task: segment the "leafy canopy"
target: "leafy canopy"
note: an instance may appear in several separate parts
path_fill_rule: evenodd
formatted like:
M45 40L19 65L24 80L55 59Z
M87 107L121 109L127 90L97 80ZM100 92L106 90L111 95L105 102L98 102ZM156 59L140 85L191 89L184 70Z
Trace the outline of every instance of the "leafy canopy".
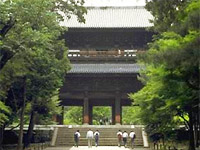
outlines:
M200 49L199 45L200 39L199 19L198 18L200 10L199 0L187 1L159 1L153 0L147 4L147 9L155 16L154 25L154 30L160 33L154 37L154 42L149 44L149 51L139 57L138 61L145 66L145 69L140 72L140 78L144 85L143 89L136 93L130 95L130 98L140 105L142 111L139 116L147 126L147 131L152 134L157 132L166 133L170 130L178 125L183 121L187 125L190 118L187 117L189 113L193 110L193 107L199 103L199 55ZM182 119L177 120L177 116ZM168 5L164 6L166 2ZM173 5L169 4L173 3Z
M26 77L26 102L32 105L32 109L34 109L39 113L45 114L55 109L59 105L58 100L58 96L55 100L56 95L58 95L58 89L62 86L66 72L70 69L69 62L67 55L67 48L64 41L60 39L61 34L66 31L66 27L61 27L59 22L63 20L65 16L69 17L73 14L77 15L79 21L84 22L83 14L86 13L86 9L82 6L84 1L80 0L79 1L67 0L66 1L60 0L34 0L30 1L22 0L6 0L4 1L0 1L0 72L0 101L3 109L0 114L5 115L7 110L5 105L10 106L14 116L17 115L22 105L22 96L23 88L22 86L23 78Z

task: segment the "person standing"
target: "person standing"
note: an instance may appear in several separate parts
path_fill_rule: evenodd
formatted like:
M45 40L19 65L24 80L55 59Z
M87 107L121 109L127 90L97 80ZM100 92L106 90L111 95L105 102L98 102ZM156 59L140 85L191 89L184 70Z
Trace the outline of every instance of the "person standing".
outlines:
M128 134L125 130L122 135L123 139L124 146L126 149L127 145Z
M99 122L100 122L100 125L103 125L103 122L101 118Z
M96 130L95 134L94 132L95 145L97 148L99 141L99 136L100 134L98 130Z
M78 147L79 145L79 140L81 135L80 134L79 130L78 130L74 133L74 137L75 147Z
M87 133L86 137L88 140L88 148L92 148L92 142L93 136L93 132L90 128Z
M131 131L129 135L129 136L131 139L131 148L133 149L134 144L134 140L136 136L134 131Z
M122 133L120 129L117 133L118 143L118 147L121 147L122 141Z

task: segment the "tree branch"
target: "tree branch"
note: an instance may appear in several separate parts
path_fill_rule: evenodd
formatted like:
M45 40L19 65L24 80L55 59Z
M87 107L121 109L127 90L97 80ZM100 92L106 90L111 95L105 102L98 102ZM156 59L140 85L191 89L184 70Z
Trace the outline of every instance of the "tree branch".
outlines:
M189 129L189 121L186 120L182 113L177 114L184 120L184 123L187 129Z
M5 37L5 36L8 32L15 24L16 20L13 19L13 17L10 17L10 18L0 31L0 33L1 37L0 38L3 37Z

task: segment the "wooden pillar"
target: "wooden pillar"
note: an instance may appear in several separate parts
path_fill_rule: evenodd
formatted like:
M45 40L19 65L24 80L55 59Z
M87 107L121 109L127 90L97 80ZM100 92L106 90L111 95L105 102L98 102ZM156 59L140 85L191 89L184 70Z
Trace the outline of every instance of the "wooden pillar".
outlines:
M115 125L115 105L113 105L112 108L112 125Z
M86 96L84 99L83 112L83 124L89 124L89 119L90 121L89 116L89 100Z
M62 110L61 114L57 115L54 115L52 119L52 120L56 122L60 125L63 125L64 123L64 106L62 106Z
M121 115L120 120L120 124L122 124L122 106L120 102L120 117Z
M93 124L92 120L93 121L92 117L93 119L93 106L89 104L89 124L92 125Z
M115 124L121 124L121 98L119 92L116 92L115 105Z
M64 106L62 106L62 110L60 123L62 126L64 123Z

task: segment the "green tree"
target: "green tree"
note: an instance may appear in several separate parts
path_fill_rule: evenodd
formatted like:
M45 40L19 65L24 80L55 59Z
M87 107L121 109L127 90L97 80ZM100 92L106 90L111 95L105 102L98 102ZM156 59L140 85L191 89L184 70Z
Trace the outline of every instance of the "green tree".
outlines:
M67 124L76 124L81 125L83 122L82 117L83 119L83 109L79 107L67 107L65 108L64 123ZM111 119L111 108L109 107L95 107L97 106L93 107L93 124L96 125L100 125L100 120L102 120L102 121L107 118L110 119Z
M171 27L177 25L178 22L178 18L177 13L182 13L186 4L187 4L188 0L150 0L145 0L147 1L146 6L145 6L148 11L154 16L154 19L149 21L155 25L151 28L156 32L161 33L167 31L171 29Z
M101 106L97 107L93 107L93 124L96 125L100 125L100 120L104 121L102 120L109 121L106 123L110 123L108 122L112 119L111 116L111 107L106 107Z
M64 120L64 124L69 124L67 125L72 124L76 124L81 125L83 122L82 117L83 119L83 109L81 109L81 108L77 106L72 106L74 107L66 107L65 109Z
M62 13L69 18L71 14L77 15L79 21L84 21L83 14L87 12L83 6L83 1L77 1L69 0L65 1L59 0L32 0L34 1L16 0L13 1L8 0L0 2L0 72L0 85L1 91L0 96L0 100L11 107L13 112L21 112L21 122L20 129L23 130L24 109L28 101L32 106L32 111L42 112L42 114L50 112L50 111L46 110L59 104L50 97L53 97L62 84L66 72L69 68L69 62L67 58L67 49L64 42L58 38L67 29L58 25L64 18L60 12L64 12ZM22 141L22 132L20 132L19 149L21 149ZM42 104L39 109L38 104ZM17 103L12 104L12 101Z
M140 74L140 79L145 84L144 88L137 93L129 96L140 105L142 111L140 115L141 118L148 128L147 128L151 133L160 132L164 134L181 123L176 118L176 116L183 119L189 130L190 136L190 149L194 150L195 148L193 127L194 125L194 115L198 108L199 102L199 51L200 53L199 41L200 33L199 24L200 0L194 0L192 1L187 1L183 4L178 5L177 11L173 13L173 17L168 18L173 22L177 22L170 26L168 24L167 27L163 24L159 22L155 23L155 30L161 33L155 37L154 42L149 45L150 47L149 51L143 55L139 57L139 62L143 64L146 68ZM158 7L156 10L161 10L163 1L155 1L150 1L149 9L153 11L154 7ZM165 17L161 18L157 18L160 16L159 11L152 14L160 21L166 22ZM165 12L172 11L169 6ZM167 31L169 32L162 32Z
M140 107L136 106L134 106L126 107L128 106L124 107L123 106L122 113L122 122L123 124L138 125L142 124L140 117L137 116L140 115L141 110L140 109Z
M0 113L0 125L1 125L6 121L8 121L8 116L4 114L8 113L7 114L10 112L8 107L7 106L6 107L4 103L0 101L0 112L4 112L2 113Z

